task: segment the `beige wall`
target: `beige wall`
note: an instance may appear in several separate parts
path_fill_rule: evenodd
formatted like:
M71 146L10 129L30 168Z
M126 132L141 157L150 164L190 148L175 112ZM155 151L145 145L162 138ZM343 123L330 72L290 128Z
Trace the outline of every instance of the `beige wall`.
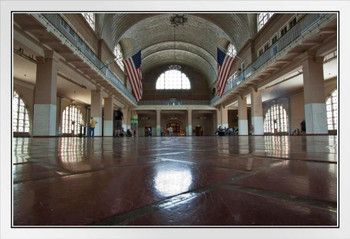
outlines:
M155 68L150 71L144 75L143 84L143 96L142 100L169 100L170 98L174 98L188 100L208 100L212 97L209 97L209 90L208 86L207 81L203 75L199 72L193 69L186 66L182 67L181 71L186 74L189 79L191 83L191 90L155 90L157 78L165 71L168 70L168 65L160 67Z
M144 135L144 129L147 124L149 124L152 128L152 136L155 136L156 134L156 111L148 111L146 112L138 112L138 118L139 122L138 127L138 135L139 137L143 137Z
M296 129L302 130L300 125L301 121L305 120L304 101L304 94L305 93L301 92L294 95L290 96L290 114L289 112L290 120L290 132L292 132Z
M214 120L214 115L216 118L216 111L214 111L211 113L204 113L193 111L192 118L192 129L195 130L196 126L199 125L203 127L203 135L205 136L209 136L214 135L216 128L215 130L213 122ZM205 117L206 119L201 118L201 117Z

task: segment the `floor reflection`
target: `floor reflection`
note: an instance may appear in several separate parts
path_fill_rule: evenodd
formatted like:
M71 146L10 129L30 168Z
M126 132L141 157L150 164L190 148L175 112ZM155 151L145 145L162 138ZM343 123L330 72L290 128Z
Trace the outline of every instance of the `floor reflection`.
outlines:
M169 170L165 168L161 169L156 173L155 180L155 187L161 195L165 196L174 195L178 194L179 193L187 191L191 185L192 181L192 175L190 170L188 169L181 168L177 169L171 169Z

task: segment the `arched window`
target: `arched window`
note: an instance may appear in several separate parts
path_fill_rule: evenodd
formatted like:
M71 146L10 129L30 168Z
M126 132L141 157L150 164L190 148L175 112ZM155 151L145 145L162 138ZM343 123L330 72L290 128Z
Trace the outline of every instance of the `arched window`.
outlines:
M94 31L95 29L95 17L94 13L82 13L83 16L89 24Z
M327 98L326 103L327 110L327 114L328 130L337 130L338 115L337 106L338 106L337 103L338 99L337 96L337 90L334 90L331 95Z
M235 57L237 54L236 48L230 43L227 50L227 54L232 57Z
M264 132L267 133L275 133L288 132L288 116L286 111L283 106L279 104L275 104L269 108L265 116L264 128Z
M123 55L120 44L116 44L118 45L114 48L114 53L116 57L115 60L119 67L124 71L124 66L122 62L124 58L123 59Z
M267 22L274 14L275 13L270 13L266 12L268 13L259 13L257 19L257 30L259 31Z
M190 89L191 87L189 79L186 75L179 70L167 70L158 77L156 84L156 88L157 90L170 89Z
M84 124L82 114L79 109L75 106L73 105L69 105L71 106L67 106L63 112L62 117L62 133L72 133L73 131L73 135L79 134L80 132L80 125Z
M13 115L12 120L13 118L13 132L30 132L30 121L29 114L27 108L25 104L18 94L14 91L13 100L13 110L12 108Z

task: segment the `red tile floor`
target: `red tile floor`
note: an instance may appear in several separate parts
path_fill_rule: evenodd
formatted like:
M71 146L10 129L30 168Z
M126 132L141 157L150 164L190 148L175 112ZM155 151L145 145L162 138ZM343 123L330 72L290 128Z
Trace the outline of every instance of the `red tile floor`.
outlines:
M101 138L17 138L13 140L13 226L42 225L101 225L126 226L163 225L251 226L271 225L276 226L337 226L337 136L250 136L206 137Z

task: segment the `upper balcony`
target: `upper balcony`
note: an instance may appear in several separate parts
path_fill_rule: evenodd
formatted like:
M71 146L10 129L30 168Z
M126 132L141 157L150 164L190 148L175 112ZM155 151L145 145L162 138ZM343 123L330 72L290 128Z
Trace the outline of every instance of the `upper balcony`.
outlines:
M256 80L266 80L260 75L270 75L266 73L262 73L264 70L275 69L279 70L283 67L275 65L283 63L288 64L294 60L285 59L286 55L295 58L296 52L301 53L318 44L321 44L325 37L318 36L317 40L312 38L315 32L322 31L322 27L326 26L330 22L336 20L336 14L307 14L292 28L259 57L236 77L233 75L229 78L222 97L221 99L217 95L211 99L210 104L214 106L221 104L226 101L233 100L234 94L242 92L242 88L246 88L250 86L252 81L257 84ZM331 31L326 33L332 33L336 32L336 29ZM297 51L295 49L300 46L304 46ZM294 53L290 53L293 51L294 49Z
M66 21L60 14L48 14L24 14L16 15L16 22L24 29L28 29L33 36L38 38L40 42L48 46L63 57L67 63L74 66L77 71L81 71L91 82L101 86L116 97L116 99L124 103L124 104L136 106L137 103L134 97L126 88L118 77L118 76L108 69L108 65L105 65L70 25ZM37 21L31 21L34 17Z

